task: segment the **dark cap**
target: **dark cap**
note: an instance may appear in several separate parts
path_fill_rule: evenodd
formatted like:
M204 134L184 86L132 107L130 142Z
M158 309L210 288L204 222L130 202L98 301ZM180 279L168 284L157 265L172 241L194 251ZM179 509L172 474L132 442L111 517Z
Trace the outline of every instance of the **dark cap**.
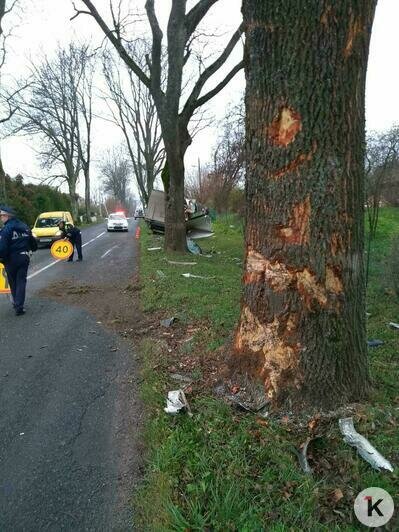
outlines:
M15 211L12 207L4 205L0 205L0 216L1 214L3 215L12 216L10 217L16 216L16 212Z

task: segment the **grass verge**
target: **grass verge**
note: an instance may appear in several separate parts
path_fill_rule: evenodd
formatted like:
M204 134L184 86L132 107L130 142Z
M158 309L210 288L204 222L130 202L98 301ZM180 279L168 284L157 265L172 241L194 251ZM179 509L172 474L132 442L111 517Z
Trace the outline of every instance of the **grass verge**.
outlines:
M213 363L219 347L228 341L238 317L241 279L243 234L241 225L231 218L215 224L215 238L201 242L205 256L167 257L161 249L148 252L148 248L163 246L160 237L152 236L143 226L141 242L142 307L153 322L153 335L140 344L144 360L143 396L149 412L146 436L148 451L147 473L136 500L140 531L273 531L304 530L325 531L362 529L352 512L353 500L362 489L373 485L386 488L398 504L399 487L397 474L377 473L342 441L336 421L322 425L315 418L312 425L300 429L288 419L267 419L233 409L210 392ZM374 390L369 403L357 406L354 416L356 429L368 438L384 456L396 465L399 461L399 418L398 365L399 332L386 326L389 321L399 321L399 305L387 275L391 239L399 232L399 210L383 209L377 237L373 244L368 295L368 337L383 339L384 345L369 351ZM194 415L167 416L163 411L167 391L182 386L172 379L176 372L194 381L185 389ZM307 455L314 474L310 477L302 472L295 452L310 434L312 439ZM176 317L178 321L169 329L158 328L159 318ZM399 521L394 516L386 530L399 529ZM191 273L205 278L183 277L182 273ZM193 262L197 264L173 264L169 262Z

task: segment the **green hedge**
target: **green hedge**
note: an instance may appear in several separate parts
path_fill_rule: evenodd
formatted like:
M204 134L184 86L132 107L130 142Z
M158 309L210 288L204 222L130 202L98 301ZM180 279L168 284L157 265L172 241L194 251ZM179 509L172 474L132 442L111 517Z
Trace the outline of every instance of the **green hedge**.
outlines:
M0 203L4 203L13 207L17 212L18 217L32 227L39 213L49 211L71 211L71 204L68 195L60 192L51 186L47 185L24 184L21 176L13 179L6 175L6 198L0 196Z

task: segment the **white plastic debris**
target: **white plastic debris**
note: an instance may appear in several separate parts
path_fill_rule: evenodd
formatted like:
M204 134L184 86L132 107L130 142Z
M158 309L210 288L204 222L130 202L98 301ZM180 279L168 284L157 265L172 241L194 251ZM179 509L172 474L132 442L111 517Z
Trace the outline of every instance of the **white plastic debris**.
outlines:
M189 262L179 261L175 261L167 260L168 264L175 265L195 265L198 263L196 262Z
M153 251L159 250L163 249L160 247L153 247L151 248L147 248L148 251Z
M207 277L193 274L189 273L184 273L181 275L187 278L191 278L206 279L213 279L216 277Z
M381 455L371 444L367 439L356 431L353 424L353 418L343 418L339 420L339 428L344 437L344 441L350 445L356 448L360 456L370 464L375 469L379 471L382 469L392 472L394 471L392 464Z
M388 324L390 327L395 329L399 329L399 324L394 322L389 322L389 324Z
M163 409L166 413L174 415L178 413L181 409L186 408L187 412L190 417L193 415L190 408L186 398L183 390L179 389L179 390L168 391L167 406Z

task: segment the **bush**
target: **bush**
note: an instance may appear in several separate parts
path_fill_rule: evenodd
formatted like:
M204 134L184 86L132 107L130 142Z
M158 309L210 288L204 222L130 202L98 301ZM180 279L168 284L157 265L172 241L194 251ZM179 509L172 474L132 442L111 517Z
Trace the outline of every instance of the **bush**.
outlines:
M11 206L16 210L18 217L30 226L33 226L37 216L42 212L51 211L71 211L71 204L68 195L60 192L54 188L48 185L44 185L24 184L22 176L20 175L13 179L6 175L6 200L0 197L0 203L5 203Z

